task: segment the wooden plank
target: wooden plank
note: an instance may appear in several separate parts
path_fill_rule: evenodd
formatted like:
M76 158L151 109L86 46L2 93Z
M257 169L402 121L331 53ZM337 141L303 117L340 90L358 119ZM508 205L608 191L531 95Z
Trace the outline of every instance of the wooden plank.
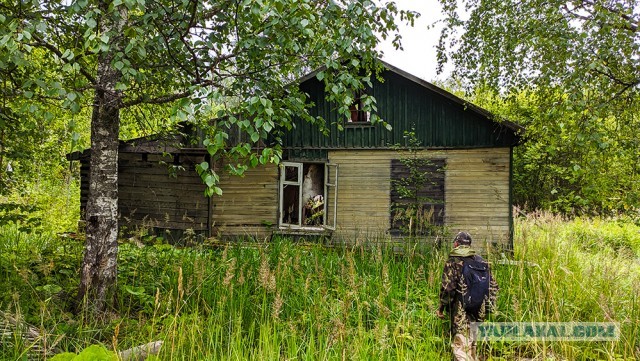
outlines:
M120 211L121 215L131 218L141 219L145 217L153 217L158 219L162 218L164 219L168 218L173 219L183 219L190 218L207 220L207 213L206 209L203 211L187 211L179 209L161 209L133 207L123 206Z
M201 185L203 184L200 178L190 177L177 177L179 178L164 177L148 174L124 174L119 177L118 182L124 184L142 184L158 186L179 185Z
M120 199L122 201L131 201L138 203L145 201L158 202L170 202L182 204L206 204L208 199L200 192L185 192L185 190L180 190L186 195L181 195L178 190L172 190L165 192L155 189L130 188L119 191Z
M278 167L271 164L266 166L262 166L246 171L244 177L237 177L227 174L221 175L220 184L223 191L222 196L214 198L212 203L212 232L227 236L232 235L244 235L248 232L255 232L260 228L260 234L265 233L265 228L261 223L266 222L275 224L277 220L278 194Z
M421 156L446 159L445 202L445 218L447 222L457 222L459 227L476 227L491 224L506 228L500 229L501 234L508 232L509 156L509 148L426 151L419 152ZM390 186L380 186L389 182L389 169L391 160L401 157L394 151L360 151L339 151L329 152L330 162L340 164L338 219L340 231L344 234L373 231L387 231L383 225L389 222L381 219L389 214L389 202L371 201L367 198L389 198ZM357 212L365 213L370 216L362 219Z
M170 208L163 208L151 206L152 207L141 207L133 205L122 205L119 212L123 215L134 215L140 218L145 215L154 215L161 216L168 215L174 217L182 217L187 216L191 218L201 218L206 220L208 215L208 208L202 208L198 210L194 209L180 209L176 207Z
M358 232L385 232L389 229L390 201L390 152L364 151L351 152L338 151L329 153L329 162L339 165L337 218L338 233L347 234Z

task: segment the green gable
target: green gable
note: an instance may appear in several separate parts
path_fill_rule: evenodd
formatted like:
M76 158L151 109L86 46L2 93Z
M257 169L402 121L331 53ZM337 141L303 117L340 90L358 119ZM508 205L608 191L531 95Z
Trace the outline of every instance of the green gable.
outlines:
M325 136L314 126L299 119L295 122L296 128L286 134L284 140L284 147L290 149L357 149L390 148L393 144L404 144L404 132L413 128L425 148L464 148L509 147L517 144L519 140L517 133L518 126L510 122L496 123L490 113L435 86L385 63L386 69L382 74L383 82L374 79L373 86L369 91L377 101L378 115L393 127L390 131L379 125L348 123L338 115L335 105L325 101L324 86L312 73L300 82L300 89L309 95L309 101L315 105L310 109L310 115L323 117L329 126L330 133ZM338 121L345 126L343 131L338 130Z

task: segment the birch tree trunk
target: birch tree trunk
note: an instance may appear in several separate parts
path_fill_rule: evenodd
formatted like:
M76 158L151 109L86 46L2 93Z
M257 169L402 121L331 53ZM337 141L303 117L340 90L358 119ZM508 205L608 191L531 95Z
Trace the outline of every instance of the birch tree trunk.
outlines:
M79 290L77 295L78 305L85 305L89 311L103 312L112 302L115 296L115 289L117 277L118 229L118 156L120 113L122 95L116 89L116 84L121 78L121 72L111 64L115 54L120 50L116 38L120 36L126 14L125 10L111 14L114 18L103 18L100 27L101 34L110 34L109 50L102 53L99 57L91 125L91 150L89 184L89 195L86 210L86 239ZM99 7L107 14L108 3L102 0Z

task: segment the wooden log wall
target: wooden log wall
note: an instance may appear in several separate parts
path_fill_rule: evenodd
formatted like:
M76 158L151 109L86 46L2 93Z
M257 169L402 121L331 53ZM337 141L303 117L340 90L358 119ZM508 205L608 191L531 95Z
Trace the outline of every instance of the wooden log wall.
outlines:
M488 245L502 245L508 247L510 238L509 179L510 148L485 148L481 149L422 151L425 157L442 159L446 162L445 177L445 215L444 222L451 236L461 230L465 230L471 233L478 248L486 249ZM329 161L339 165L338 197L336 238L346 241L356 241L384 237L390 229L391 160L401 158L397 151L351 150L349 151L329 151Z
M120 153L118 186L119 194L120 228L127 233L136 232L142 229L150 229L169 230L168 234L157 234L169 238L181 238L184 232L188 230L207 236L209 229L209 199L203 195L205 187L195 170L195 165L205 160L203 155L190 155L180 154L175 157L156 154L130 153ZM172 169L174 165L181 167Z

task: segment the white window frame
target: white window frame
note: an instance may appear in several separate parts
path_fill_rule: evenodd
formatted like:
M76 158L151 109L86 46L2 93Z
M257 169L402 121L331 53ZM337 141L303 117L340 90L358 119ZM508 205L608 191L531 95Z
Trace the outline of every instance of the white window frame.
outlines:
M279 198L279 222L280 226L289 227L301 227L302 217L302 209L301 205L302 201L302 192L303 170L303 163L291 162L282 162L280 171ZM283 208L284 194L284 186L286 185L298 186L298 224L290 223L285 223L283 218L285 213ZM290 167L297 168L297 182L286 180L286 167Z
M280 165L279 199L278 220L279 228L283 229L318 230L335 230L337 219L338 170L338 164L314 162L282 162ZM303 201L302 198L302 187L304 178L303 169L306 164L313 164L324 164L324 210L323 224L320 226L310 226L302 224ZM299 186L298 209L298 223L284 223L284 186L286 185ZM286 174L285 167L293 167L298 169L298 182L285 180ZM333 192L333 216L331 222L329 222L328 215L328 210L329 192ZM333 175L331 178L329 172Z
M337 215L338 181L338 164L325 163L324 178L324 195L325 199L324 206L324 223L323 227L330 230L336 230ZM328 223L329 219L328 214L328 210L329 194L330 188L333 188L333 206L332 211L333 219L331 224ZM333 182L330 178L330 174L333 174Z

